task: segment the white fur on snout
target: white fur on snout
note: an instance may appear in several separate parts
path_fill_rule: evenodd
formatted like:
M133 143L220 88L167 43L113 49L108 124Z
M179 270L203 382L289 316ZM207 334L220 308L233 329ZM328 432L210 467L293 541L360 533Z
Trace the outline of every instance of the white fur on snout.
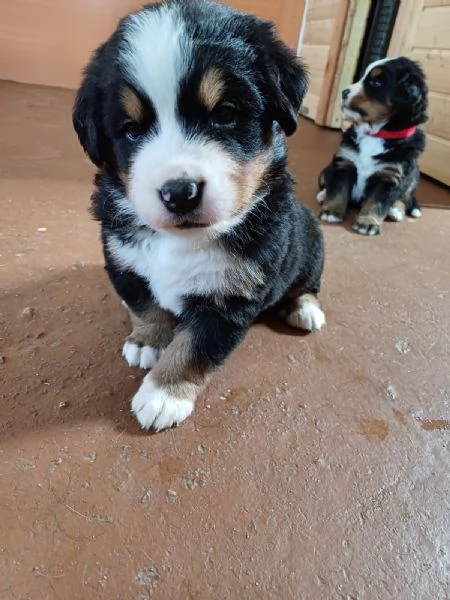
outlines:
M166 205L160 200L159 191L168 180L180 178L204 182L200 206L196 210L195 219L204 224L214 225L230 218L239 204L239 190L234 178L239 167L229 154L215 141L203 139L186 141L174 114L171 118L164 114L160 120L160 133L144 142L134 157L129 177L129 198L142 220L154 229L162 230L173 227L174 215L168 211ZM199 229L200 234L205 230Z

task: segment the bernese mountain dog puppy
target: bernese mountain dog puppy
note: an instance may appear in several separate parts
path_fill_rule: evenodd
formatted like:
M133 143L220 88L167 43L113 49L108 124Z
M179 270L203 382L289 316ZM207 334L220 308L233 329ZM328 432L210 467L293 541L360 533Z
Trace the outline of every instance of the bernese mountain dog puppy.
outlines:
M425 148L425 134L418 126L427 120L428 91L424 74L419 64L405 57L382 59L370 64L361 80L342 91L342 107L344 120L352 124L343 133L340 146L331 163L320 173L318 202L322 204L320 215L320 220L331 223L340 222L344 219L348 206L353 203L361 207L353 229L363 235L379 235L382 222L388 217L396 221L402 221L406 214L416 218L422 215L415 196L420 177L417 160Z
M98 169L92 202L95 218L100 222L106 267L111 282L129 311L133 328L122 349L128 364L150 370L132 401L132 410L143 428L159 430L178 424L192 413L196 398L214 371L239 344L254 320L265 310L274 307L291 326L310 331L320 329L326 321L318 299L324 259L323 239L318 219L296 201L287 164L285 137L295 133L301 102L308 85L304 67L286 45L277 40L272 24L206 0L168 1L147 6L123 19L107 42L96 51L88 65L74 105L73 124L83 147Z

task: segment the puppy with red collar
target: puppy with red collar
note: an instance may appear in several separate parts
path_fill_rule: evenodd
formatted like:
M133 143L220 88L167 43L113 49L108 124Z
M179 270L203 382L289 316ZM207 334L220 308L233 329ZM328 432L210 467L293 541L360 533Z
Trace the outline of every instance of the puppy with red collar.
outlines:
M311 331L320 329L326 321L318 299L324 259L323 239L318 219L296 200L287 166L285 135L293 134L307 83L305 68L290 49L276 38L272 24L212 2L171 0L152 4L124 18L110 38L97 50L88 66L75 103L73 121L82 146L98 169L92 211L100 223L106 267L112 284L130 312L133 329L123 345L123 356L130 365L150 369L130 405L142 428L158 430L178 424L192 413L196 398L212 374L241 342L254 319L268 308L275 307L291 326Z
M369 66L361 80L342 91L343 120L346 125L343 132L340 146L332 161L320 174L318 201L321 205L320 220L330 223L341 222L345 217L349 204L355 204L361 208L353 228L357 232L364 235L375 235L380 233L382 223L387 217L397 221L403 220L406 214L416 218L421 216L421 211L415 197L420 177L417 160L425 148L425 134L418 126L427 120L428 91L423 71L419 65L408 58L402 57L376 61Z

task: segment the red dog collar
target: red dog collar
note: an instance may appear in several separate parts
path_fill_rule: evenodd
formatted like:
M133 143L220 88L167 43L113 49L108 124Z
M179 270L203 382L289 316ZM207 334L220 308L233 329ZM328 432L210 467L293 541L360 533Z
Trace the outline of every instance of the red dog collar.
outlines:
M385 139L390 140L401 139L405 139L413 135L417 129L415 125L412 127L396 131L390 131L380 130L377 134L369 131L366 133L371 137Z

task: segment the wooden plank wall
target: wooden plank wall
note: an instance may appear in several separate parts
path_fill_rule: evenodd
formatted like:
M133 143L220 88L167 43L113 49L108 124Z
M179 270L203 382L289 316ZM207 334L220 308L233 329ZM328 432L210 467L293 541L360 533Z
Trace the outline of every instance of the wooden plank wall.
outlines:
M340 53L340 48L346 22L349 4L348 0L309 0L307 5L303 37L300 52L309 68L310 74L310 87L303 106L303 114L314 120L319 124L325 124L338 60Z
M450 0L423 0L419 2L404 0L401 4L389 52L390 57L403 54L421 63L427 76L429 88L429 121L424 127L428 134L427 149L420 162L421 169L425 173L445 183L450 186L450 20Z
M142 6L143 2L139 0L79 0L75 1L59 0L1 0L0 5L0 79L5 79L28 83L74 88L79 84L81 70L88 60L91 52L110 34L119 19L127 12Z
M0 79L5 79L28 83L74 88L78 86L82 69L87 62L92 51L109 36L119 19L130 11L135 10L153 0L0 0ZM281 36L292 48L296 49L303 14L305 0L224 0L224 2L244 11L250 12L275 22Z

